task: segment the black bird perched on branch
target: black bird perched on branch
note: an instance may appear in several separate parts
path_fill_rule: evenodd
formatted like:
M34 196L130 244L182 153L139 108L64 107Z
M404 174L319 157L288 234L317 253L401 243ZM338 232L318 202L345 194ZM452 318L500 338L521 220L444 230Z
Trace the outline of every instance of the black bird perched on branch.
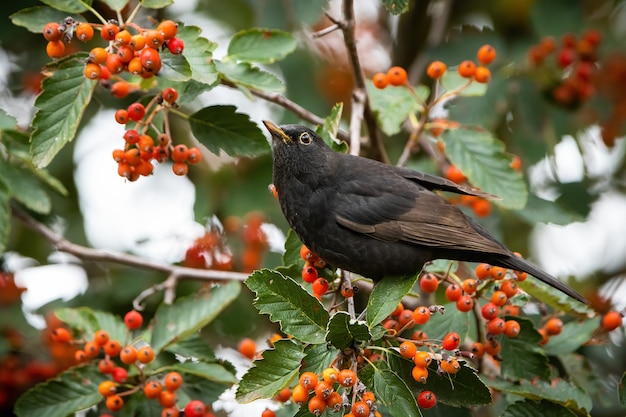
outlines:
M306 246L323 259L335 266L378 281L385 276L413 274L419 273L425 262L437 259L446 259L473 262L483 262L528 273L549 285L582 302L587 302L577 292L527 261L517 256L491 236L484 228L434 191L439 190L461 194L489 197L487 193L459 185L443 178L400 167L395 167L362 157L335 152L314 132L302 125L289 125L277 126L271 122L263 121L272 136L273 164L273 183L276 188L282 210L292 228Z

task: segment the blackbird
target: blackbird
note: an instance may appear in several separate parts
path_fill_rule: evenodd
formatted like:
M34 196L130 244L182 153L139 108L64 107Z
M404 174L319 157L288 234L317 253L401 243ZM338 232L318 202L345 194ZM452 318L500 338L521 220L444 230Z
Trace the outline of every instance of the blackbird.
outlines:
M419 273L426 262L436 259L445 259L485 263L528 273L549 285L582 302L587 302L580 294L536 266L517 256L496 240L479 224L434 191L438 190L484 197L494 197L479 190L459 185L443 178L357 156L335 152L313 131L301 125L276 125L269 121L263 121L272 136L273 178L281 208L289 224L304 244L321 258L335 266L378 281L385 276L399 276Z

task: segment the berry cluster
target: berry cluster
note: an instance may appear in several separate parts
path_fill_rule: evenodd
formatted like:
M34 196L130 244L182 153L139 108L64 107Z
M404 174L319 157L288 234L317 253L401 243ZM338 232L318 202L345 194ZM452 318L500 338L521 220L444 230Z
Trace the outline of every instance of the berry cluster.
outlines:
M305 262L303 267L301 276L304 281L311 284L312 292L318 299L329 291L330 287L329 281L325 278L319 276L318 268L324 268L327 263L323 260L304 245L302 245L300 251L300 256ZM344 292L342 289L342 295L345 297L349 297L353 295L350 291Z
M72 345L82 345L82 348L75 351L75 359L78 364L97 360L99 372L111 377L99 384L98 391L103 397L105 407L111 411L120 411L124 406L124 397L131 395L141 390L147 398L157 400L163 408L161 415L165 417L179 417L180 411L176 405L178 399L176 392L183 383L183 378L178 372L170 372L163 375L145 375L144 366L152 362L155 358L155 351L148 345L131 344L124 346L118 340L112 339L107 331L103 329L96 331L91 340L84 340L74 339L69 330L64 327L58 327L52 331L52 337L56 342ZM207 417L207 407L201 401L191 400L184 409L184 416L189 417ZM124 316L124 322L129 332L139 329L143 326L143 316L133 309ZM129 367L136 367L139 371L138 375L129 378Z
M549 95L556 103L567 108L575 108L592 96L595 90L592 81L596 68L596 63L598 56L598 48L601 42L601 33L596 30L588 30L579 38L570 33L564 34L558 45L553 37L545 37L537 44L531 47L528 52L529 61L535 68L543 68L551 73L556 82L549 86ZM553 60L547 60L552 55L554 56Z
M118 165L118 174L130 181L135 181L141 176L149 176L153 171L154 167L153 163L163 162L169 158L173 162L172 169L175 175L184 176L188 171L188 164L197 164L202 158L201 151L195 147L188 147L183 144L173 144L169 130L169 125L165 124L165 132L156 132L156 141L148 134L148 130L155 127L151 122L159 111L167 111L168 106L175 105L178 94L174 88L166 87L145 106L139 102L132 103L125 109L118 109L115 114L116 123L126 125L133 122L133 126L125 131L123 137L125 143L123 149L115 149L112 154L113 158ZM113 86L120 84L125 85L126 81L120 81ZM120 92L119 88L113 91Z
M486 66L493 62L496 57L496 51L493 46L486 44L481 46L477 52L478 66L473 60L465 60L460 63L457 68L457 72L461 77L481 83L487 83L491 78L491 72ZM429 77L435 80L441 78L447 70L446 64L440 61L433 61L427 68L426 72Z

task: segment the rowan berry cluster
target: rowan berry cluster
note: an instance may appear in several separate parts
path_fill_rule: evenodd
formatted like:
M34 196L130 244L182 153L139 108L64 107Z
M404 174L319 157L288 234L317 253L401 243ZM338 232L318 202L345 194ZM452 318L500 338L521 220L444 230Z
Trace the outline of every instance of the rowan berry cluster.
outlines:
M300 251L300 257L305 261L301 275L304 282L310 283L312 292L318 299L329 291L331 284L326 278L319 276L319 269L326 267L326 262L304 245L302 245ZM342 295L347 298L354 295L352 287L344 289L342 286Z
M486 44L481 46L477 52L477 56L478 66L473 60L463 60L457 67L457 71L460 76L479 83L487 83L491 78L491 71L486 67L496 59L496 51L493 46ZM435 80L441 78L447 70L446 64L440 61L433 61L427 68L426 72L429 77Z
M111 411L120 411L124 406L124 398L142 390L146 398L157 400L163 408L161 415L165 417L177 417L181 414L177 405L178 398L176 392L183 383L183 377L177 372L149 375L144 372L144 367L155 359L155 352L149 345L139 342L123 346L121 342L111 338L107 330L102 329L95 332L91 340L75 339L68 329L60 326L52 331L52 338L57 342L82 347L75 351L75 359L76 363L97 362L99 371L110 378L100 383L97 390L103 397L105 407ZM207 407L201 401L191 400L184 409L184 416L189 417L206 417ZM124 316L124 321L129 333L142 327L143 323L143 316L133 309ZM129 376L129 370L132 366L138 370L138 375Z
M588 99L594 94L595 90L592 80L597 69L598 51L602 38L599 31L591 29L584 32L580 38L570 33L563 35L559 43L552 37L545 37L537 44L531 47L528 52L529 62L536 68L542 68L555 73L554 76L557 80L555 84L550 86L549 94L555 102L567 108L575 108Z

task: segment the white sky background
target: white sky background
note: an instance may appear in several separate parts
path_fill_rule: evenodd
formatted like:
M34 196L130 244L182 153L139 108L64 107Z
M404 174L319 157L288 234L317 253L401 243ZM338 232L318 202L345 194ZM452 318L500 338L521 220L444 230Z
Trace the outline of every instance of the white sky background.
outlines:
M76 181L87 237L95 248L128 251L162 262L172 262L182 259L185 248L205 230L193 217L194 188L187 178L174 176L168 165L158 166L153 176L130 183L117 175L116 165L111 156L112 150L122 144L123 127L114 122L113 111L101 110L77 137L74 157ZM595 203L588 221L565 226L537 225L532 235L532 258L549 272L557 276L585 276L599 269L616 270L626 259L626 196L608 192ZM28 289L24 296L25 307L31 310L56 298L69 299L86 289L87 282L83 269L72 265L49 265L21 270L15 278ZM615 150L609 151L601 144L597 127L585 132L582 157L573 139L566 139L556 147L556 165L559 178L564 181L578 181L585 170L597 177L607 176L624 152L623 140ZM278 121L281 111L259 100L250 101L237 91L219 88L199 98L200 106L224 103L233 104L257 122L265 118ZM215 56L223 55L232 31L195 13L195 0L178 0L169 9L180 16L180 20L203 28L203 35L220 44ZM17 118L22 126L28 126L31 115L33 97L9 97L6 82L13 60L0 49L0 107ZM544 161L530 170L531 183L539 183L549 174L548 162ZM620 291L612 294L619 308L626 307L626 289L623 284ZM231 361L236 353L229 353ZM247 410L240 415L251 415ZM137 247L139 241L146 242Z

